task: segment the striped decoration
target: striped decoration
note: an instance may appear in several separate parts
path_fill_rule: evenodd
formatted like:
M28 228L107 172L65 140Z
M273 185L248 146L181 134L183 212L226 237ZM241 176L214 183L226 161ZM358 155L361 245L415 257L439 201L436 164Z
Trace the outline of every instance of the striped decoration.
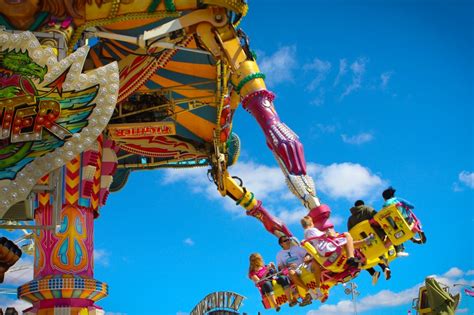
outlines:
M143 93L162 93L174 107L174 111L167 120L175 123L177 135L199 143L213 142L213 129L218 128L217 122L222 100L221 71L212 56L181 50L165 50L157 52L155 56L149 56L143 55L143 50L132 44L104 39L90 50L92 61L96 67L107 64L114 60L118 61L120 72L120 100L136 91ZM116 23L112 29L110 25L105 28L116 34L134 36L144 30L153 28L169 21L168 19L148 21L148 25L140 23L132 27L126 23ZM181 46L197 49L199 48L193 36L188 36L176 41ZM152 63L156 60L160 61L153 68L147 64ZM132 74L138 73L136 79Z
M37 200L39 204L38 206L42 208L48 206L50 203L50 193L48 192L37 193ZM48 185L49 183L49 176L48 174L44 176L38 181L38 184L43 185Z
M97 140L97 144L99 157L97 161L97 165L93 180L92 193L90 197L91 204L90 207L92 211L98 211L99 205L100 190L101 178L101 168L102 164L103 146L103 137L101 134Z
M71 205L77 205L79 198L80 176L81 167L81 163L80 159L76 157L72 160L66 164L65 171L66 169L65 176L65 203Z
M108 286L107 284L91 278L82 277L75 275L66 274L62 275L52 275L46 276L40 279L30 281L29 283L23 285L18 288L18 298L33 303L43 300L66 298L73 298L88 299L95 302L107 296L108 294Z

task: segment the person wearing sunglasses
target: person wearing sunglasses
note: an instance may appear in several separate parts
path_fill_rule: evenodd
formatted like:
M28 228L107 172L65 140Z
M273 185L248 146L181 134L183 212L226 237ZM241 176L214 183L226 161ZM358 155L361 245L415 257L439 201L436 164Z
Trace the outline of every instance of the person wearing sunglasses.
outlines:
M315 275L317 286L319 286L320 280L320 274L321 268L317 262L313 260L311 256L302 248L294 244L288 236L281 236L278 241L282 249L277 253L276 260L279 271L288 268L288 276L294 284L303 288L308 292L305 297L301 297L302 299L299 305L304 306L312 303L312 298L309 289L300 277L301 277L301 270L298 268L304 263L308 264L309 270L311 272Z

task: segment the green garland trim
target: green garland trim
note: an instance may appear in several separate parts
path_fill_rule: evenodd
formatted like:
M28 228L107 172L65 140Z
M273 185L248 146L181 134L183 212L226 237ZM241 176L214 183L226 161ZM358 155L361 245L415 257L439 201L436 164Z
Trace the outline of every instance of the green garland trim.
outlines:
M245 84L254 79L261 78L261 79L265 79L265 74L264 74L260 72L256 73L253 73L248 75L240 81L236 88L236 92L240 94L240 91Z
M162 0L153 0L151 4L149 6L147 10L150 13L154 12L158 6L161 1Z
M240 204L243 200L245 196L245 193L241 198L236 201L236 205L240 205Z
M252 56L255 61L257 61L257 55L255 51L254 50L250 50Z
M247 191L245 187L243 187L243 194L241 198L236 201L236 205L240 205L241 201L242 202L246 195Z
M175 3L174 5L174 0L165 0L165 6L167 11L171 12L175 12L176 10Z
M254 198L254 193L251 193L251 197L249 201L245 204L244 203L243 207L246 208L250 205Z

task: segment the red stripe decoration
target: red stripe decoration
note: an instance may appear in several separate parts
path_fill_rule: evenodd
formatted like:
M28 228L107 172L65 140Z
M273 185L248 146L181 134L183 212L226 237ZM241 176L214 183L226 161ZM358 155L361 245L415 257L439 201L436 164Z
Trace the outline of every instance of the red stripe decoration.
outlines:
M102 154L103 148L103 137L104 136L100 135L97 140L99 157L97 161L97 165L93 181L92 193L90 198L91 202L91 209L94 211L98 211L99 203L99 198L101 179Z
M65 188L65 200L66 204L73 205L77 205L79 198L79 190L80 178L81 164L80 159L76 157L72 160L66 164Z

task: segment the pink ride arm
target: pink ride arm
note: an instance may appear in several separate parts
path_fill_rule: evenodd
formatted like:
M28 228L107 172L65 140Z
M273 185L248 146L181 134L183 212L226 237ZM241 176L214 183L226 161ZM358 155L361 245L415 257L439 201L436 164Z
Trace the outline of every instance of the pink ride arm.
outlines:
M261 90L249 94L242 99L242 104L244 108L254 116L262 129L266 137L268 146L275 154L277 159L281 161L284 165L282 167L287 178L287 183L291 191L300 198L304 206L310 209L309 215L313 218L314 223L316 227L323 230L334 227L329 218L331 210L327 205L320 205L316 193L312 179L306 175L306 165L303 147L296 134L281 121L273 105L274 94L266 90Z
M317 207L313 208L308 214L313 220L314 226L318 229L322 231L325 231L330 228L334 228L334 226L330 220L329 219L329 218L331 211L328 205L322 204Z
M303 147L297 135L281 121L273 105L274 94L267 90L261 90L248 94L242 101L243 107L255 117L266 136L267 144L270 148L283 162L291 175L306 175L306 166Z
M253 216L259 220L263 223L266 230L278 237L285 235L292 238L292 233L288 229L285 224L267 212L267 210L262 206L262 202L258 201L257 205L252 209L247 211L247 215Z

